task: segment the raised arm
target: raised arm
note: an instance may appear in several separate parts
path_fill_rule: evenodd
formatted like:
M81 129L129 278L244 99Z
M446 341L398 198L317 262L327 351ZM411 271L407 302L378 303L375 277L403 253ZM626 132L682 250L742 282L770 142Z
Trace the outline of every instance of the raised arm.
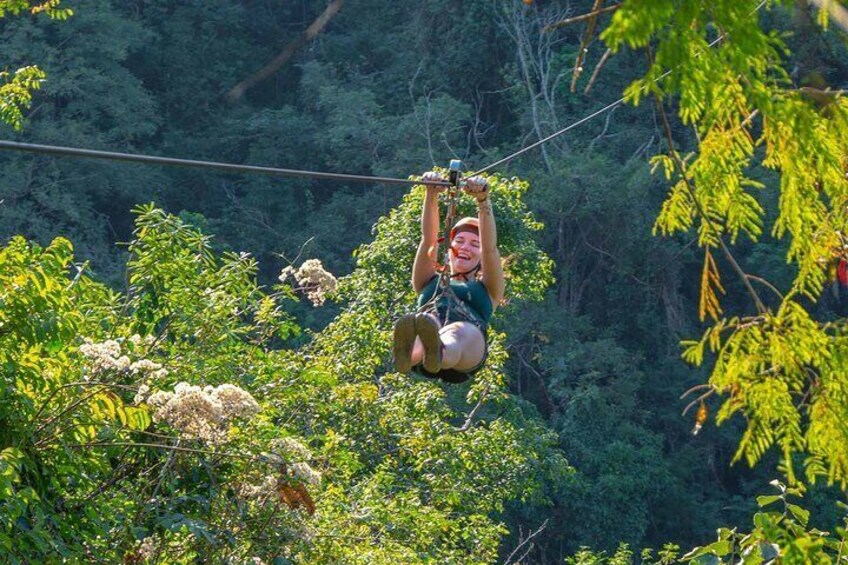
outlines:
M477 199L478 209L479 233L481 248L481 257L482 280L487 290L495 308L503 301L505 288L503 270L497 243L497 230L493 211L488 195L488 188L486 180L482 177L472 177L467 179L465 191Z
M427 180L444 181L443 177L432 171L424 174L423 178L426 188L426 193L423 206L421 221L421 240L414 261L412 277L412 284L415 292L419 292L423 289L436 273L434 261L430 254L430 250L434 248L438 240L439 222L439 209L438 196L442 189L438 186L425 184Z

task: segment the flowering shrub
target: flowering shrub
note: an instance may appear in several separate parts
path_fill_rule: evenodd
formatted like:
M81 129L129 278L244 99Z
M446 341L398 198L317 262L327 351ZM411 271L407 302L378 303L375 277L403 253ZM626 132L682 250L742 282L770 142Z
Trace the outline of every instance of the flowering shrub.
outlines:
M174 218L151 208L141 212L139 237L134 241L129 294L118 301L116 295L84 274L68 279L73 250L68 242L59 238L45 249L17 237L0 250L0 404L0 554L12 562L51 560L56 552L86 560L91 556L111 562L143 562L203 551L202 541L215 527L244 528L233 522L236 497L214 490L258 463L262 445L248 446L238 425L250 426L261 410L258 401L244 388L245 371L271 371L265 350L253 341L289 335L295 328L280 309L277 296L261 293L253 277L254 264L248 257L231 255L219 260L197 243L203 237ZM200 460L218 452L223 460ZM217 303L209 307L212 293Z
M176 430L181 436L191 439L198 439L208 444L221 444L228 440L228 422L236 418L253 416L260 411L260 406L249 393L232 384L225 384L214 388L209 386L203 388L182 382L175 387L173 392L158 391L146 398L146 402L154 409L153 418L154 422L164 422Z
M162 379L169 373L161 364L142 358L135 361L131 360L130 356L124 353L119 340L109 339L97 344L87 337L78 349L87 362L86 372L82 377L87 380L99 377L111 372L128 372L137 376L148 376L153 379ZM129 339L136 349L141 345L142 338L136 334ZM150 338L146 341L150 343Z
M316 307L323 305L328 295L335 291L337 284L337 279L329 272L325 270L320 260L316 259L308 259L297 269L291 266L284 268L278 278L281 283L285 283L291 276L299 285L298 289L305 293L310 302Z
M58 550L69 559L130 563L257 562L348 563L493 562L504 528L493 517L510 498L539 496L540 476L566 466L538 425L513 411L509 421L480 414L481 421L458 433L452 424L468 407L452 405L437 385L401 378L384 370L390 309L370 307L384 299L380 292L406 294L406 288L360 288L347 312L302 352L275 350L281 339L298 331L280 305L288 289L266 293L255 283L256 264L247 254L212 254L207 237L158 209L139 208L136 237L130 246L127 295L117 295L83 274L69 281L68 268L73 261L70 243L60 239L44 250L17 237L0 251L0 418L0 551L14 562L51 560ZM337 284L316 259L289 273L314 303L321 303ZM390 284L404 272L403 254L387 248L385 237L380 236L348 286L372 280L370 260L392 262ZM504 354L496 343L485 381L498 386L497 366ZM515 231L522 213L519 207L505 217L505 238ZM402 206L403 220L413 224L418 203L411 199Z

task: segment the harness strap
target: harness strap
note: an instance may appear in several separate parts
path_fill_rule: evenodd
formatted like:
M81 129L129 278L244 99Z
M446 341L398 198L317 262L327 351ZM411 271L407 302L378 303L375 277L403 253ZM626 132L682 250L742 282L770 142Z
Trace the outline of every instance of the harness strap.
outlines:
M446 299L447 308L445 314L445 320L450 319L451 308L457 310L465 319L472 320L479 318L472 311L469 306L459 299L450 285L451 278L466 276L481 269L479 263L468 272L451 274L449 269L451 248L450 233L455 221L456 207L461 179L461 162L453 159L450 164L449 179L451 186L447 188L446 194L447 200L447 212L445 220L444 236L436 242L436 254L438 258L440 243L447 243L444 258L444 263L441 267L438 285L429 301L422 306L419 310L430 313L437 312L439 300L443 295Z
M480 264L478 261L478 264L468 271L459 273L451 274L451 278L455 278L465 276L467 276L480 270Z
M452 160L450 164L449 173L449 181L452 185L446 190L447 202L447 211L445 219L444 234L442 240L446 245L444 260L440 277L438 288L434 294L433 299L434 303L438 301L439 295L443 295L454 299L448 300L448 310L446 314L446 318L449 316L451 304L457 301L453 291L450 287L450 247L451 243L450 236L450 232L455 220L457 202L459 193L458 188L461 176L460 168L462 163L457 160Z

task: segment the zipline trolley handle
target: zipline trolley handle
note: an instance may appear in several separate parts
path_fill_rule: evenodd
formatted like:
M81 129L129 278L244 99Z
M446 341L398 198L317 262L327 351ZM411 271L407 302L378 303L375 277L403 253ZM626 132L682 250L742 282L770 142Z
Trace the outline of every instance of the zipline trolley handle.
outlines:
M451 159L449 167L449 181L455 189L459 184L461 176L462 161L458 159Z
M455 220L456 210L456 206L458 198L458 190L461 180L462 161L458 159L451 159L448 170L448 180L451 185L446 191L447 211L444 228L444 234L441 240L445 243L444 266L440 282L442 287L448 287L450 279L449 269L450 253L450 232Z

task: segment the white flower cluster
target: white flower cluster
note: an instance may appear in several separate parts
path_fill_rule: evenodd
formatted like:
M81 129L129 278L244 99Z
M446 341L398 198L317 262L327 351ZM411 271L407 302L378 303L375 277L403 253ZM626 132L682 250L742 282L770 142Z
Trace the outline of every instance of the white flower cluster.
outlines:
M238 417L250 417L259 412L261 408L254 398L247 392L235 385L225 384L218 387L201 387L182 382L176 385L173 392L158 391L150 395L145 401L154 409L153 420L157 422L165 422L188 438L199 439L210 444L219 444L227 441L228 431L227 422Z
M148 335L142 338L139 334L135 334L126 339L128 339L137 348L144 346L148 347L152 345L156 342L156 338L152 335Z
M80 351L85 358L88 359L92 375L98 375L104 372L111 371L123 371L130 367L131 362L128 356L122 355L120 343L115 340L110 340L100 343L95 343L90 339L86 338L84 342L80 347Z
M138 556L143 560L152 560L156 555L156 540L154 536L149 536L140 541L140 546L138 552Z
M320 482L322 477L321 473L313 469L311 466L304 462L299 462L291 465L290 470L295 477L311 485L318 485Z
M277 477L273 475L266 475L258 485L251 485L245 484L239 489L239 493L245 498L264 502L276 494L279 485Z
M145 374L151 374L155 377L163 377L167 375L167 370L163 368L161 364L146 359L142 359L130 364L129 368L130 372L136 375Z
M290 461L304 461L312 458L312 454L310 450L300 442L292 438L279 438L272 441L269 446L272 452L280 456L285 460Z
M222 384L215 388L207 387L203 390L221 404L225 419L230 419L236 417L249 417L258 413L261 409L256 400L246 391L237 386L230 384Z
M93 342L90 338L86 338L79 349L82 354L88 361L88 367L90 371L85 378L96 377L106 372L113 371L121 372L128 371L133 375L146 376L154 378L161 378L167 375L168 371L160 364L144 358L133 362L128 355L123 354L120 341L112 339L99 343ZM143 344L150 345L153 341L152 335L145 338L135 335L127 339L137 347Z
M325 270L320 260L316 259L308 259L302 264L299 269L295 269L291 266L284 268L279 276L279 281L284 282L291 276L296 280L301 290L305 291L308 299L317 307L323 305L326 299L326 295L334 290L337 285L337 279L329 272Z
M279 456L285 461L290 463L289 470L293 476L311 485L316 485L320 483L322 477L321 473L312 468L306 461L312 459L313 455L309 448L304 445L299 441L293 438L286 437L276 439L271 442L269 447L274 454Z
M140 386L134 398L134 404L137 405L147 401L147 400L150 395L150 387L145 384Z

